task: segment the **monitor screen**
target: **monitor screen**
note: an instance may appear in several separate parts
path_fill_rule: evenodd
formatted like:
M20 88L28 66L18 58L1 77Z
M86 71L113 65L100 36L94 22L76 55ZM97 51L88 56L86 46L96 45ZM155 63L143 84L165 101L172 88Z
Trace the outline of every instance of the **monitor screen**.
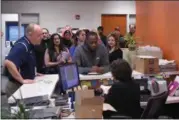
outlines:
M79 75L78 68L76 64L68 64L60 66L59 67L59 79L60 77L59 81L62 83L62 87L64 91L68 89L70 89L74 87L76 87L80 84Z

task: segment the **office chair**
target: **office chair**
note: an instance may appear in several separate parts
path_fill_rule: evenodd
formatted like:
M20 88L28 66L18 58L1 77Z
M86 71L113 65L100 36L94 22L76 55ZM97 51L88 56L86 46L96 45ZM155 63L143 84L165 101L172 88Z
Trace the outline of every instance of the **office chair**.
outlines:
M168 96L168 92L164 92L164 93L159 94L161 95L154 96L148 99L150 100L148 101L146 109L144 111L141 116L141 119L157 119L160 115L162 109L165 104L166 101Z
M118 112L114 112L109 110L105 111L103 111L103 119L132 119L132 117L122 114Z

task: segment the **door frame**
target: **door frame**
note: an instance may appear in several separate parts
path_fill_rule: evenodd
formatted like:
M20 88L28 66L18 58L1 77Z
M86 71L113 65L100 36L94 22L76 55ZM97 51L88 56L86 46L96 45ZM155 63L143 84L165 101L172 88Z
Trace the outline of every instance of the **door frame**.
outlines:
M37 24L41 25L40 24L40 13L18 13L18 18L19 16L18 20L19 18L19 39L20 37L21 32L20 29L21 25L22 27L21 17L24 15L37 15L38 16L38 20Z
M111 15L109 16L116 15L128 15L126 14L100 14L103 15Z
M20 17L24 15L37 15L38 16L38 20L37 24L41 25L40 24L40 13L19 13L19 15Z
M102 15L126 15L126 21L127 19L126 24L127 22L126 27L126 33L129 32L130 19L130 15L135 15L136 17L136 14L116 14L106 13L102 13L101 16L101 26L102 24Z

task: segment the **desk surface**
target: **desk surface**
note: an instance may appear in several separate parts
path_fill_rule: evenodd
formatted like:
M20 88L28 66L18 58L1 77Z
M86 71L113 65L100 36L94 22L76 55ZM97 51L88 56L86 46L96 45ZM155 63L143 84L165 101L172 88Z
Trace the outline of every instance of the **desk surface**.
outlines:
M38 77L35 78L35 79L37 82L33 84L25 84L20 87L13 95L16 99L21 99L21 95L22 97L23 98L27 98L32 97L45 95L49 95L49 98L53 92L54 89L57 82L59 78L60 77L56 74L54 75L46 75ZM80 79L81 81L84 80L88 80L105 79L111 79L112 77L111 73L109 73L111 72L100 75L80 75ZM14 98L11 96L8 100L9 103L14 102ZM133 76L140 75L141 75L141 73L134 71L133 72Z
M81 75L80 73L80 79L81 81L86 80L90 80L105 79L111 79L112 77L112 76L111 72L109 72L104 74L98 75ZM146 76L144 74L134 70L133 69L132 76L133 77L137 79L139 79L143 76ZM179 71L175 71L171 72L163 72L160 74L165 74L166 76L175 75L179 74Z
M103 79L111 79L112 77L112 76L111 72L109 72L104 74L98 75L81 75L80 73L80 78L81 82L83 80L90 80ZM134 70L133 71L132 76L135 77L142 76L143 74Z
M39 96L44 95L48 95L50 97L52 94L54 90L56 84L59 78L57 74L53 75L45 75L40 77L36 77L35 79L37 82L33 84L25 84L20 87L13 95L16 99L20 99L22 95L23 98L25 98ZM80 79L81 81L84 80L88 80L105 79L111 79L112 77L111 73L109 73L111 72L100 75L80 75ZM136 71L133 71L132 76L134 77L143 75L143 74ZM9 104L10 103L15 101L13 97L11 96L8 100ZM177 98L170 100L170 98L169 97L169 101L177 101L179 98ZM173 102L168 102L171 103Z
M179 96L168 96L166 103L166 104L170 104L179 103ZM147 104L147 102L140 102L141 107L142 106L146 106Z
M14 94L13 93L14 99L11 95L11 97L9 97L8 102L10 103L15 102L14 97L15 98L17 99L26 98L38 96L47 95L48 95L50 98L54 90L56 84L58 80L58 75L43 75L45 76L36 77L35 80L36 82L32 84L26 84L22 85Z
M166 104L179 103L179 97L173 97L169 96L167 99ZM108 110L116 112L114 111L116 111L110 104L104 103L103 106L103 111L107 111ZM75 119L75 113L70 114L68 117L61 118L64 119ZM140 102L141 107L142 106L146 106L147 104L147 102Z

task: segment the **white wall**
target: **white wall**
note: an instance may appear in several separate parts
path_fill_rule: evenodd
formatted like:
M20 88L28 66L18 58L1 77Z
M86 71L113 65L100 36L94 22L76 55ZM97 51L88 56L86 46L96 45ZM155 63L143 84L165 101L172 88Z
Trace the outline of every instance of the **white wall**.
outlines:
M40 13L40 25L47 28L52 32L56 32L57 27L62 27L66 25L71 25L72 27L83 28L88 28L93 29L98 27L101 23L101 14L136 14L135 1L3 1L2 4L2 12L5 13ZM75 15L78 14L81 16L81 20L75 20Z
M4 36L3 36L1 41L2 45L1 43L2 51L2 55L1 53L2 58L1 56L2 62L4 60L5 56L8 52L10 48L5 48L5 43L6 39L5 41L6 33L6 28L5 30L6 25L5 27L7 21L18 21L18 14L2 14L2 22L1 20L2 26L2 31L4 34Z

